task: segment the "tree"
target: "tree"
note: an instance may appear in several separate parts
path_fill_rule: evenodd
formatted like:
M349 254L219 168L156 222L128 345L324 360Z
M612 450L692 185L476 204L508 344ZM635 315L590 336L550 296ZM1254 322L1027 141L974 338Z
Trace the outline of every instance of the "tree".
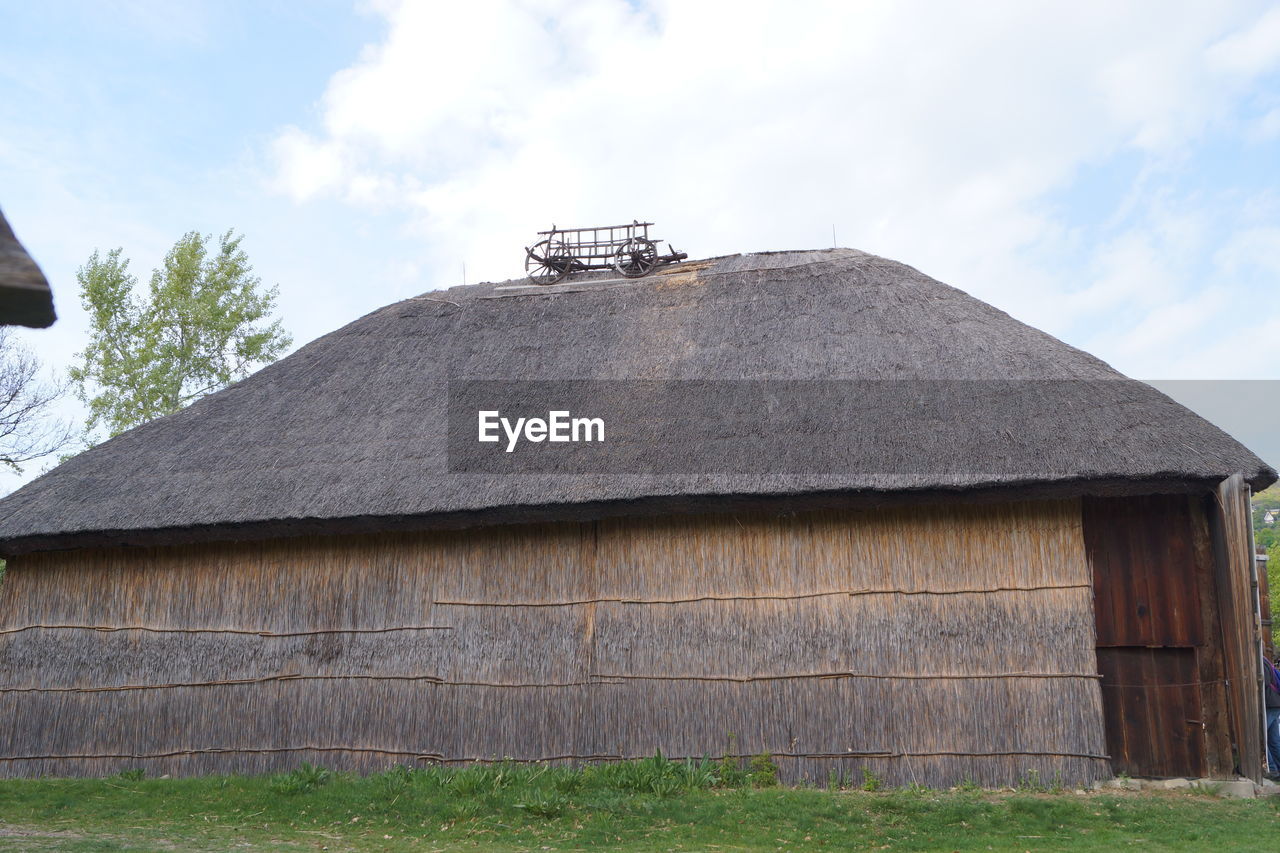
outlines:
M39 377L40 363L31 353L12 339L9 330L0 328L0 464L21 474L23 464L56 453L72 440L72 432L69 425L53 416L52 409L64 392L64 387L40 381Z
M77 273L83 305L90 316L90 342L69 372L79 396L89 407L86 435L101 426L109 436L170 413L251 373L256 367L271 362L290 346L291 340L278 319L272 319L278 288L261 289L240 243L243 238L227 230L212 253L205 247L209 239L197 232L186 233L167 254L161 267L153 272L145 299L135 293L137 281L119 247L101 257L96 250Z
M1272 628L1273 643L1277 633L1280 629L1280 544L1275 544L1267 549L1268 558L1267 567L1268 590Z

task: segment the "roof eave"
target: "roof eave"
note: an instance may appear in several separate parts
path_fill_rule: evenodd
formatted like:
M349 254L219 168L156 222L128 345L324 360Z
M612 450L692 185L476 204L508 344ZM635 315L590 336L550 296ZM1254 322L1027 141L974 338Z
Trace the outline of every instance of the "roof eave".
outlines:
M516 524L595 521L614 518L749 512L790 512L829 509L856 509L944 503L982 503L1076 498L1086 496L1131 496L1151 494L1210 494L1221 480L1171 477L1062 480L1050 482L1029 482L968 488L927 488L896 491L852 490L765 494L700 494L561 504L504 506L483 509L418 515L329 518L267 519L245 522L166 528L38 534L0 540L0 556L7 558L40 552L95 548L160 547L195 544L241 542L300 537L367 535L392 532L428 532ZM1248 480L1256 491L1277 480L1276 473L1267 467Z

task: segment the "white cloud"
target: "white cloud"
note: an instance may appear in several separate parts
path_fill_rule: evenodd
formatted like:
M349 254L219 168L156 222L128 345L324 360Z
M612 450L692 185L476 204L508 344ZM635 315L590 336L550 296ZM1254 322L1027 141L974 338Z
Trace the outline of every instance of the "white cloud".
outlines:
M287 193L302 202L328 191L340 189L344 181L353 188L359 184L361 175L344 177L342 159L336 146L316 144L311 138L295 127L288 127L281 131L272 144L274 157L280 167L273 183L276 189Z
M1209 288L1197 292L1184 300L1172 301L1156 306L1142 317L1125 335L1116 349L1119 353L1130 358L1142 359L1143 368L1136 372L1143 376L1152 376L1165 373L1172 358L1180 358L1185 354L1179 342L1202 339L1202 331L1219 312L1228 306L1227 294L1219 289Z
M1152 287L1149 293L1162 300L1137 317L1131 325L1111 333L1110 350L1120 355L1130 375L1179 379L1249 378L1260 379L1275 376L1279 362L1273 341L1280 340L1280 319L1271 308L1276 285L1280 283L1280 227L1257 227L1238 230L1212 254L1204 271L1187 267L1174 257L1162 273L1164 288Z
M470 0L464 3L363 0L386 27L347 67L314 80L313 122L302 105L273 102L289 118L265 141L253 121L221 128L241 144L241 162L212 162L180 120L137 128L130 121L131 80L69 64L0 56L0 76L27 99L0 111L0 201L53 280L61 321L29 339L51 366L62 367L82 344L86 319L76 304L74 270L94 247L125 246L143 280L181 230L240 228L264 282L281 285L281 313L301 343L392 299L462 281L519 275L524 246L544 227L653 218L677 247L696 255L829 245L833 224L842 243L903 260L1141 376L1275 376L1278 359L1241 356L1280 334L1273 312L1280 200L1275 173L1231 174L1230 153L1263 164L1280 139L1280 113L1272 75L1280 68L1280 10L1262 0L936 3L931 0L801 0L785 5L754 0ZM97 35L109 42L122 30L214 61L243 23L213 4L176 12L147 0L112 4ZM236 75L208 66L219 86L181 94L207 106L218 93L252 104ZM37 105L75 102L83 86L89 94L69 125ZM169 71L164 63L138 66L139 80ZM312 60L316 49L301 42L288 48Z
M1255 120L1248 130L1248 136L1251 142L1264 143L1280 138L1280 106L1270 110L1259 118Z
M829 244L833 224L840 242L901 259L1059 334L1099 317L1091 335L1107 356L1140 366L1175 337L1157 328L1187 329L1226 297L1198 297L1190 270L1212 254L1210 214L1162 198L1158 175L1185 163L1188 149L1224 118L1251 78L1272 67L1276 12L1264 13L1256 2L1103 4L995 2L978 6L921 2L722 3L667 0L647 9L619 0L492 0L462 4L382 3L388 37L329 81L315 129L283 128L275 143L278 184L298 200L330 195L353 204L401 207L422 239L422 255L411 260L430 283L453 283L466 262L469 280L517 276L524 246L541 228L654 218L663 236L696 255ZM1129 150L1152 165L1100 242L1086 242L1044 199L1075 181L1080 171Z
M1169 360L1152 367L1142 374L1143 378L1159 378L1181 380L1210 379L1275 379L1280 358L1274 342L1280 339L1280 317L1259 316L1237 310L1233 317L1238 321L1229 328L1229 333L1212 337L1189 353L1185 349L1171 351ZM1274 398L1269 398L1263 405L1268 408L1275 405Z
M1214 68L1228 72L1252 77L1271 70L1280 64L1280 7L1275 7L1254 21L1212 45L1207 52L1208 59Z
M1237 233L1221 248L1215 253L1215 261L1227 275L1239 275L1254 270L1269 278L1272 287L1280 283L1280 227L1271 226L1250 228Z

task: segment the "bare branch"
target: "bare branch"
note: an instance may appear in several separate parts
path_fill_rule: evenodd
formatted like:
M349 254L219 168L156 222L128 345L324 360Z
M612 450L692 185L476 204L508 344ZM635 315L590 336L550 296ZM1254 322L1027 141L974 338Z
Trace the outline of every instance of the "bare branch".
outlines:
M25 348L12 339L9 330L0 328L0 465L20 472L23 464L56 453L69 445L75 436L70 424L55 417L52 413L53 406L66 392L65 384L44 382L39 379L40 366L38 360Z

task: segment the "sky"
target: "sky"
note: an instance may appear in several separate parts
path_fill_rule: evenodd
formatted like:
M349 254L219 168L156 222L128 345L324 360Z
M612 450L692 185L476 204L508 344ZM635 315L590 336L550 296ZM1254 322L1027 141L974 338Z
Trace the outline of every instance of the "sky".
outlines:
M51 282L60 321L51 329L20 334L53 372L64 372L87 335L74 273L95 249L122 248L143 281L183 232L237 230L262 282L279 287L279 311L298 346L392 301L455 284L521 276L523 251L539 229L649 219L656 233L693 258L757 250L822 248L837 243L903 261L1166 390L1280 463L1280 433L1258 425L1280 423L1280 34L1280 4L1253 0L1094 2L967 2L612 0L335 1L331 0L44 0L0 5L0 206Z

